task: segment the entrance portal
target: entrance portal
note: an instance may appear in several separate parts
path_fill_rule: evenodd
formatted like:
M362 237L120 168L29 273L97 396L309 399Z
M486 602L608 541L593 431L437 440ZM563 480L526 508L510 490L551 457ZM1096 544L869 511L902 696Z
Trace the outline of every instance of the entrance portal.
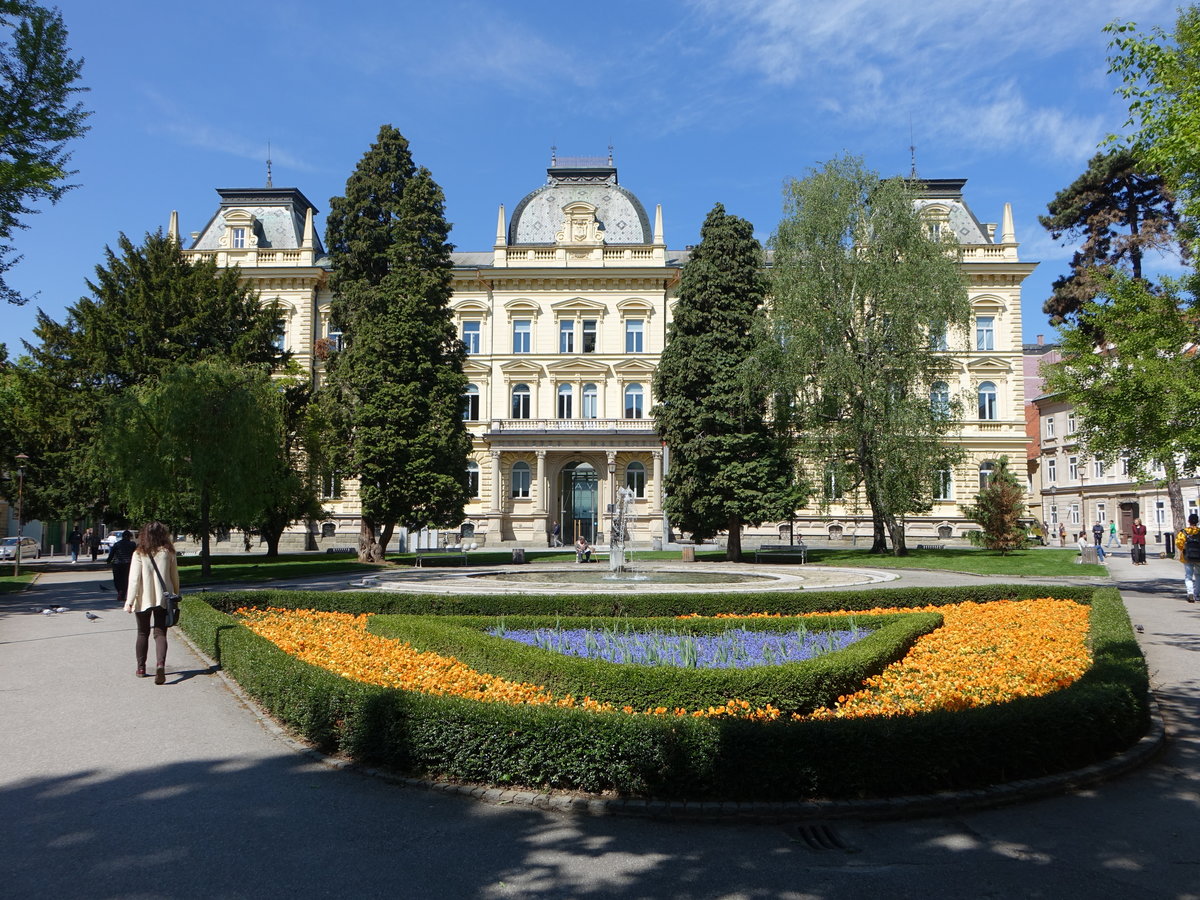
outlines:
M560 520L563 524L563 544L571 544L581 535L590 543L595 543L598 527L598 478L595 470L588 462L571 463L562 470L560 494Z

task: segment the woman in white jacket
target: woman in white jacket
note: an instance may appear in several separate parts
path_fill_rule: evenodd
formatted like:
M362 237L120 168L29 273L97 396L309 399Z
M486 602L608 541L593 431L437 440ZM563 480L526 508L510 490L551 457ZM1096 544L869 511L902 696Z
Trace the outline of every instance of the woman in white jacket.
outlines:
M149 641L152 632L156 649L155 685L165 684L165 666L167 646L164 594L168 591L179 594L179 576L175 552L168 528L160 522L152 522L141 529L131 563L124 610L135 614L137 621L137 635L135 649L137 666L135 674L139 677L145 676Z

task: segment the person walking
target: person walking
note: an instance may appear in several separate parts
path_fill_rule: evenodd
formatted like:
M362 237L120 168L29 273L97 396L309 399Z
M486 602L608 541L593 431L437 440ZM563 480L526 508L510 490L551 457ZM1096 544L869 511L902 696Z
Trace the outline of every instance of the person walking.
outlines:
M82 541L82 534L76 525L68 537L68 545L72 564L77 562Z
M561 529L560 524L554 520L551 532L551 536L550 547L562 547L561 534Z
M1134 565L1146 565L1146 541L1147 529L1145 525L1141 522L1140 518L1135 518L1132 525L1131 532L1131 556Z
M1117 526L1114 520L1109 525L1109 535L1108 546L1120 546L1120 542L1118 536Z
M1092 530L1095 546L1099 548L1102 548L1104 530L1103 525L1098 521L1093 525Z
M1200 515L1193 513L1188 516L1188 525L1176 535L1175 545L1179 553L1180 560L1184 567L1184 582L1186 594L1186 598L1189 603L1195 603L1197 596L1197 576L1200 572Z
M145 677L150 636L153 635L156 651L155 685L165 684L165 668L167 648L165 594L169 592L178 593L180 584L175 550L167 527L159 522L151 522L141 529L131 561L129 579L124 607L126 611L135 614L137 621L137 636L135 646L136 667L135 674L139 677Z
M1060 523L1059 530L1059 534L1060 546L1065 547L1067 542L1067 530L1064 523Z
M122 533L121 539L114 543L106 560L106 564L112 567L114 582L119 602L124 605L126 598L131 564L136 545L133 540L132 532L127 530Z

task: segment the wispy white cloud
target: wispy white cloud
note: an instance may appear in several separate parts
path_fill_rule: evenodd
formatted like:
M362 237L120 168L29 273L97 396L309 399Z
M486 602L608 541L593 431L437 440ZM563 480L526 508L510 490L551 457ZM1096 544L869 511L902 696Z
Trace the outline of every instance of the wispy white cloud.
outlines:
M249 139L209 123L197 120L164 95L148 90L146 96L159 112L146 128L151 133L164 135L183 145L220 153L242 159L265 162L268 152L267 135L260 139ZM320 172L319 167L313 165L281 146L271 145L270 152L272 161L282 167L307 173Z

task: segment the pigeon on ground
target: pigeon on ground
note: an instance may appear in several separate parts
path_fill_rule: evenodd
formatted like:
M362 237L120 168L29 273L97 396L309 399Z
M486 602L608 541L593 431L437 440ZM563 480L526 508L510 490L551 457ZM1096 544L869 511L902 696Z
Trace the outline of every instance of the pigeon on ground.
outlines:
M57 613L65 613L69 611L68 607L62 606L51 608Z
M50 616L55 614L53 610L48 608L44 608L40 613L45 616Z
M1144 633L1144 629L1142 625L1138 624L1134 626L1138 634L1143 633Z
M89 611L85 611L85 616L90 620L94 621L100 619L101 617Z

